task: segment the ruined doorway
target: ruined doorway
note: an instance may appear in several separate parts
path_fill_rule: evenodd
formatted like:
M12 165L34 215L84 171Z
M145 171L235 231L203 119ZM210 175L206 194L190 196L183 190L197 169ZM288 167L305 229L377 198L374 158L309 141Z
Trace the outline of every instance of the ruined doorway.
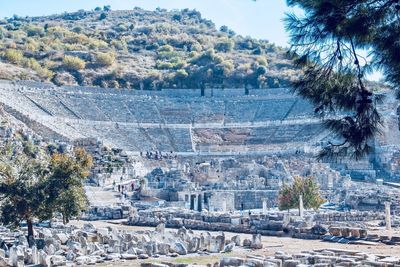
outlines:
M198 195L198 203L197 201L198 205L197 209L200 213L202 210L202 195Z
M195 201L196 195L191 195L190 198L190 210L195 210Z

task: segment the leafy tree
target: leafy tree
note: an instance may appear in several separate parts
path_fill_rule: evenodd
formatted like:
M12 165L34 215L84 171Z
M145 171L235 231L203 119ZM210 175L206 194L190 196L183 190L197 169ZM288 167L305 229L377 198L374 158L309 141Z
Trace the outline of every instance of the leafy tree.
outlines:
M99 20L103 20L107 18L107 13L104 13L104 12L100 14L99 19Z
M42 204L45 198L44 189L44 180L48 172L46 162L41 159L37 150L32 148L31 144L24 142L20 147L8 143L1 149L0 154L1 159L0 170L1 221L5 224L14 224L16 227L20 221L25 220L28 226L28 236L33 236L33 219L36 218L46 219L42 212L43 209Z
M83 149L75 149L73 155L63 154L57 153L52 155L50 163L51 176L48 179L46 184L49 194L47 200L46 206L50 211L62 213L64 224L69 222L71 217L79 215L81 211L85 209L87 201L83 186L82 187L84 181L89 175L89 170L93 164L91 156L86 153Z
M0 209L1 215L0 219L3 224L18 226L21 221L26 221L28 228L28 237L33 237L33 223L35 219L44 220L52 219L54 212L60 212L63 216L65 222L67 222L71 216L76 216L84 206L83 180L88 175L88 171L91 165L91 157L82 150L76 150L73 155L62 154L56 154L49 156L44 150L28 141L24 140L18 140L4 144L0 151L0 195L1 207Z
M397 0L287 0L288 5L300 7L304 10L304 16L299 17L294 14L288 14L286 20L286 28L290 33L293 55L298 65L304 68L304 73L299 81L294 83L294 91L308 99L316 106L315 112L321 115L334 114L341 117L325 120L326 126L336 134L336 140L330 142L320 153L320 157L335 157L349 155L357 159L361 158L372 150L371 143L375 135L379 133L382 121L375 105L382 99L365 80L365 74L372 70L380 69L384 71L386 78L394 88L398 88L400 84L400 58L398 37L400 33L400 27L398 21L400 6ZM365 49L374 57L371 61L366 60L358 51Z
M176 71L175 75L175 79L178 81L179 81L181 89L183 86L183 81L188 77L188 73L184 69L180 69Z
M178 14L174 14L172 17L173 20L178 21L180 22L182 19L182 15Z
M266 74L267 70L265 66L258 66L256 71L257 75L262 75Z
M319 186L315 181L313 177L304 177L295 176L292 184L290 185L285 184L282 188L279 193L279 210L287 210L299 207L299 196L302 195L303 200L303 204L306 209L311 209L309 208L317 209L325 202L320 195L319 190Z
M223 24L220 28L220 31L223 32L227 33L229 30L228 26L224 25Z
M194 72L190 72L190 78L197 83L200 87L204 86L205 82L213 82L217 83L222 84L224 79L231 74L234 69L233 62L229 60L225 60L222 56L217 54L214 49L209 49L191 60L192 65L198 65Z

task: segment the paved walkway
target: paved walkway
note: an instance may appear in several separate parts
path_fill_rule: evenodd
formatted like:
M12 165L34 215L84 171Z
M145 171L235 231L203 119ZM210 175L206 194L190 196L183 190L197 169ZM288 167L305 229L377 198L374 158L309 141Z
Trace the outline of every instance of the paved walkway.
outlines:
M95 206L113 206L121 202L120 194L110 189L105 189L98 187L89 186L85 186L85 189L90 205ZM126 202L129 203L129 201Z

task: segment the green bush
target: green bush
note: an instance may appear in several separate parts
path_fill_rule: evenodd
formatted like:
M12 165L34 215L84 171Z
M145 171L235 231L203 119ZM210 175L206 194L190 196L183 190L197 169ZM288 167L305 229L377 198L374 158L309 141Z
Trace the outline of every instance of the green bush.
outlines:
M23 62L23 66L31 69L37 68L41 67L39 63L33 58L26 58Z
M40 78L45 79L50 79L54 76L54 72L50 71L47 67L42 67L39 62L37 62L34 58L30 58L25 60L24 60L23 64L24 66L33 70L37 73Z
M178 79L184 79L188 77L188 75L187 71L183 69L180 69L176 71L175 76Z
M216 43L215 48L217 51L222 52L228 52L232 51L232 50L234 46L234 41L230 39L226 38L222 38Z
M159 69L173 69L174 67L174 65L172 63L168 62L162 62L164 61L157 60L156 63L156 68Z
M36 71L39 76L40 77L44 79L52 79L54 77L55 73L52 71L46 68L41 67L41 68L36 70Z
M4 39L6 35L7 32L8 31L1 26L0 27L0 40Z
M84 69L86 65L85 61L77 57L71 56L65 56L63 59L63 66L68 70L72 70L76 71Z
M93 38L89 38L87 44L87 45L90 50L107 49L109 44L102 40Z
M77 26L73 28L72 31L76 33L78 33L78 34L83 32L83 28L81 26Z
M38 26L34 25L29 25L25 28L26 34L27 32L28 37L37 36L44 36L45 32L43 27Z
M125 23L121 23L119 24L113 28L115 31L120 32L124 32L128 31L128 27Z
M267 67L268 66L268 62L266 58L264 57L257 57L256 60L257 63L258 61L259 65Z
M200 52L202 51L202 47L199 43L195 43L191 45L190 48L191 52Z
M7 49L4 56L6 59L8 61L15 64L18 64L22 62L24 58L22 51L21 51L14 49Z
M174 48L170 45L164 45L158 48L158 52L170 52L174 51Z
M89 40L89 37L84 34L82 34L72 33L71 36L68 37L64 39L64 42L66 42L70 44L87 44Z
M112 40L111 43L111 45L115 47L115 49L120 50L122 51L127 50L127 45L125 41L126 40Z
M104 67L113 65L115 62L115 55L112 53L97 53L96 58L96 63L99 67L100 66Z
M37 41L32 38L28 38L25 45L25 50L32 51L30 52L35 52L39 50L40 45Z

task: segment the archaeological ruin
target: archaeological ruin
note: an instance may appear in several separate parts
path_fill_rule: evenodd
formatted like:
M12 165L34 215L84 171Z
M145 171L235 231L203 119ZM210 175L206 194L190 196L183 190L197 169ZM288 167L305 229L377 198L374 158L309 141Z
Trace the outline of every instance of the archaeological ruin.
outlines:
M374 140L374 152L360 162L349 158L336 161L320 161L314 156L326 143L335 138L323 125L321 119L315 116L313 105L292 94L289 88L240 90L236 89L167 89L152 91L74 87L56 87L51 84L22 81L0 81L0 104L3 121L0 136L6 138L19 128L38 142L53 143L66 149L72 146L84 147L92 155L95 163L86 185L86 192L91 207L79 218L90 221L106 221L117 220L127 227L156 227L155 231L130 232L107 228L97 228L90 224L80 227L39 228L38 235L42 243L28 250L22 233L15 234L6 229L0 229L0 265L22 266L26 264L40 264L44 266L101 264L105 261L140 260L162 257L176 257L188 254L210 254L245 249L262 249L261 239L268 236L309 240L338 244L372 246L376 245L395 246L400 244L400 233L388 234L369 230L371 226L392 231L399 226L400 191L399 114L393 113L400 104L391 93L387 93L384 103L379 106L385 121L385 127L379 137ZM218 266L334 266L396 266L400 261L389 257L368 255L352 250L315 249L291 255L278 251L272 256L221 256ZM318 210L278 211L278 192L284 184L290 184L296 176L314 176L326 204ZM252 235L241 242L239 237L227 239L223 232ZM166 263L152 264L143 260L142 266L166 266ZM167 233L164 227L178 229Z

